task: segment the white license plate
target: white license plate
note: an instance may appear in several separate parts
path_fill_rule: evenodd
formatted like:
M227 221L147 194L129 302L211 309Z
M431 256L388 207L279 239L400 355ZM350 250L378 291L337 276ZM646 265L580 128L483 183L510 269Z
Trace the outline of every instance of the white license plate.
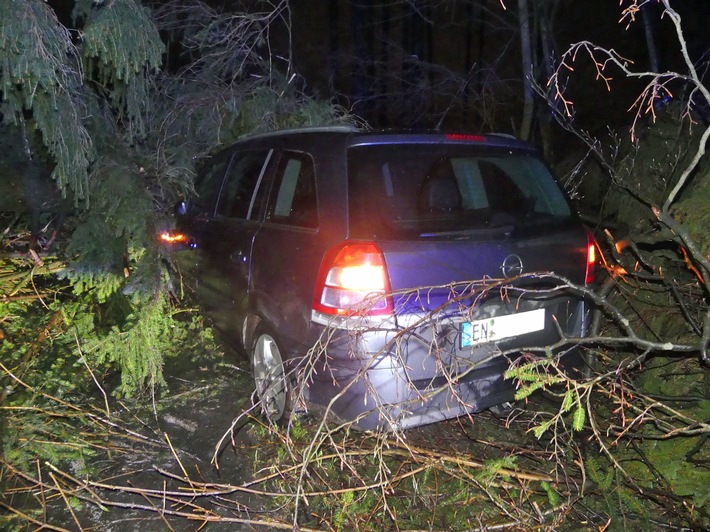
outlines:
M463 323L461 342L462 347L470 347L537 331L544 329L545 319L545 308L529 311L483 319Z

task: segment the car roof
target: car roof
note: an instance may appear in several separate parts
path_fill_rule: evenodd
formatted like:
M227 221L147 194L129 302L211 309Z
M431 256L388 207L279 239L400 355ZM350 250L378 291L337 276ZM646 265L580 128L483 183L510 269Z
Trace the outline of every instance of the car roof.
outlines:
M401 130L367 130L359 129L353 126L339 125L337 126L318 126L279 130L244 137L236 143L240 144L251 141L274 139L317 137L336 139L349 146L377 145L390 144L477 144L483 146L531 151L535 150L534 146L522 141L511 135L499 133L489 133L485 134L473 133L429 131Z

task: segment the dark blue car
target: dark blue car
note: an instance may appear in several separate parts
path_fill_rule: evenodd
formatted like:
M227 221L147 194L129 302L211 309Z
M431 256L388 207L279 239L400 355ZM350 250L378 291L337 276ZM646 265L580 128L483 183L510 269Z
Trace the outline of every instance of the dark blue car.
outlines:
M177 230L188 246L176 255L195 287L198 299L232 343L250 356L258 401L270 421L284 420L297 404L364 429L406 428L491 408L513 400L515 383L502 377L507 367L527 348L554 345L562 339L584 337L589 319L586 301L567 288L564 279L581 286L593 280L594 243L571 206L567 196L530 145L504 135L462 135L366 132L337 126L277 132L245 139L209 158L195 183L199 195L178 208ZM578 357L568 344L559 350L574 368Z

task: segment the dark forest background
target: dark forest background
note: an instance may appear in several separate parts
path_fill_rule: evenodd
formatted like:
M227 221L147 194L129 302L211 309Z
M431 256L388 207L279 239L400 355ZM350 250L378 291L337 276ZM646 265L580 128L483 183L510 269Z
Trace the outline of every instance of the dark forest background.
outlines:
M359 2L327 1L292 1L290 43L294 67L304 88L321 98L332 99L364 118L376 128L438 128L499 131L519 135L523 111L526 76L543 88L563 54L573 42L587 41L619 51L641 71L676 71L684 65L673 27L660 17L664 6L656 2L645 2L635 24L620 23L621 11L617 1L587 2L542 1L527 3L530 63L522 63L520 2L481 1ZM575 119L593 131L629 124L629 111L640 90L641 83L617 77L611 96L604 84L596 80L592 64L583 57L575 66L576 76L568 78L570 96L577 103ZM701 0L693 0L674 6L683 20L689 54L701 70L708 60L707 22L710 6ZM552 117L546 101L535 100L536 141ZM288 47L280 46L287 57Z
M269 0L1 0L0 21L0 528L71 530L144 519L162 529L220 522L227 526L317 529L530 529L707 529L710 399L710 164L707 153L710 131L708 0ZM214 339L212 329L190 298L158 233L172 227L175 202L192 196L196 169L212 152L244 136L284 128L337 124L367 127L509 133L534 143L548 160L597 239L600 274L596 286L567 286L586 295L595 306L594 324L587 337L569 340L584 351L591 371L576 381L561 373L553 357L510 370L529 408L504 421L485 414L411 434L363 435L299 419L287 430L268 426L253 416L242 433L229 423L234 414L249 410L247 368ZM238 457L241 477L232 480L189 446L215 447ZM527 397L540 389L549 402Z

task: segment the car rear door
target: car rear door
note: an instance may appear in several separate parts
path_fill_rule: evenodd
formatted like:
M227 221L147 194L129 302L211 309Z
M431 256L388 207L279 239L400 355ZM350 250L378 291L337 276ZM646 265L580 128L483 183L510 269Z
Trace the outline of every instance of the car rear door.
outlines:
M302 352L308 345L308 336L310 325L310 316L315 280L324 251L323 228L326 222L319 212L319 202L322 198L316 185L316 172L318 168L314 158L308 151L291 149L281 152L276 168L265 215L265 220L253 243L251 289L255 309L277 332L286 350L290 352Z
M269 163L272 159L273 149L236 148L218 162L224 169L224 177L213 194L214 209L206 213L196 224L197 229L192 236L198 254L197 293L199 301L219 332L240 347L243 321L249 307L249 284L253 241L262 223L264 201L267 195L270 178Z

